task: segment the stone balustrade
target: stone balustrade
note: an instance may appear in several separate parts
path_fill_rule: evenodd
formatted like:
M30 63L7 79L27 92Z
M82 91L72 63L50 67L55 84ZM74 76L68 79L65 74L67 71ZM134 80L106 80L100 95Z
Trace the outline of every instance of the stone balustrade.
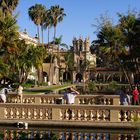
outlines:
M120 104L120 100L118 95L78 95L75 100L75 104L83 104L94 105L98 104L103 105L118 105ZM22 102L25 103L30 103L34 104L32 103L41 104L58 104L60 99L61 102L61 99L64 105L66 102L63 95L61 94L52 94L44 95L46 94L38 95L31 95L31 94L29 95L23 94L23 100ZM8 94L7 101L7 103L21 103L20 95L19 97L17 94Z
M78 129L71 130L64 128L66 129L56 129L48 128L42 129L37 128L37 132L35 128L33 129L29 129L25 130L21 129L20 130L13 128L14 129L9 128L11 129L0 129L1 134L3 134L3 138L4 140L23 139L51 139L54 135L60 140L70 140L68 139L75 140L88 140L109 140L135 140L136 138L135 134L136 135L134 131L124 131L124 129L122 134L122 130L118 130L108 131L110 132L103 130L105 131L101 130L85 129L80 130ZM24 135L21 134L25 133L24 134Z
M106 122L107 123L111 122L118 123L122 123L120 122L127 123L134 122L136 118L137 119L140 119L140 107L138 106L129 106L117 105L119 106L111 105L67 105L61 104L63 105L51 104L25 104L19 103L15 104L11 103L1 103L0 106L0 120L6 120L6 121L10 120L14 120L18 121L22 120L27 121L37 121L39 124L39 121L43 121L43 123L47 122L48 121L59 121L64 123L65 122L72 122L72 120L75 124L77 122L88 123L88 122L92 124L93 123L98 122L102 123Z

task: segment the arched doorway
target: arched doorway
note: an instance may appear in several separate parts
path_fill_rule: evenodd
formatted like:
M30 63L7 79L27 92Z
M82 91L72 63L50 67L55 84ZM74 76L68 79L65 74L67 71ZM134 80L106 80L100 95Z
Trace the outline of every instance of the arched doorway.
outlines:
M49 78L47 72L43 72L43 80L44 82L48 82L49 80Z
M71 79L71 77L70 72L67 71L63 73L63 81L65 82L66 81L70 81Z
M81 73L77 73L76 76L76 80L77 82L81 82L83 79L83 77Z

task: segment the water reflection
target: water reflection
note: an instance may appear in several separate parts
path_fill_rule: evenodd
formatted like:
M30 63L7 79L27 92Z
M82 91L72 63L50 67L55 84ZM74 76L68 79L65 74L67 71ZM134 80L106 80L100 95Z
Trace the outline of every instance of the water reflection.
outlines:
M71 129L65 128L30 128L26 130L24 129L19 129L12 127L0 127L0 140L139 140L138 135L138 131L132 130L114 130L106 129L108 130L100 129L81 129L75 128Z

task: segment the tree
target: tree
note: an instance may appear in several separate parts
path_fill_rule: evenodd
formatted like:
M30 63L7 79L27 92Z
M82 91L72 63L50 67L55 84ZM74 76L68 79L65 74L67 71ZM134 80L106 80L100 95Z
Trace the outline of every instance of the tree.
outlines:
M52 27L51 16L51 10L49 9L50 10L46 10L44 20L43 28L46 29L48 28L48 40L47 38L48 42L48 46L49 46L49 42L50 30L51 25Z
M108 21L103 21L103 24L102 22L101 27L97 35L98 41L99 45L101 49L101 51L108 60L112 60L113 64L115 64L119 66L122 70L126 77L131 87L132 87L132 85L129 77L122 63L121 57L119 56L123 55L127 55L128 53L127 49L125 47L125 43L124 36L120 28L118 27L120 26L113 26L111 22L107 20Z
M16 24L16 18L9 14L4 16L3 15L2 11L0 11L0 58L2 63L1 64L2 69L1 74L1 78L4 79L8 77L9 79L9 74L11 71L11 62L12 58L15 53L17 49L17 41L19 37L19 33L17 31L18 28ZM3 70L6 69L5 71Z
M45 56L46 56L46 52L44 48L43 47L33 46L35 45L30 45L26 44L24 40L19 40L18 45L18 49L15 55L12 60L11 65L13 61L14 63L13 62L14 69L12 70L16 71L14 73L12 72L13 75L11 75L15 82L16 81L20 83L25 83L29 74L29 71L30 73L32 67L35 67L37 69L41 66L42 66L43 61Z
M4 14L5 15L9 14L8 13L12 14L12 13L16 8L18 4L19 0L1 0L0 2L0 6L2 11Z
M52 53L51 51L52 55L51 56L53 56L53 48L55 44L56 32L56 27L58 23L62 21L64 16L66 16L65 12L64 14L64 9L59 7L59 5L54 5L56 6L51 6L50 11L51 12L50 15L51 23L54 28L54 35L53 42ZM52 69L53 58L51 57L51 61L50 64L51 62L50 68L50 72ZM52 78L52 84L53 82L53 76Z
M126 61L123 61L126 69L130 71L135 75L136 75L140 74L140 69L139 71L140 64L138 60L140 59L139 53L140 51L140 46L139 48L140 42L140 37L139 39L140 33L140 19L139 14L134 11L130 11L130 9L127 14L127 15L122 14L118 13L119 18L119 22L118 26L119 26L125 38L124 37L125 43L125 47L126 45L129 51L129 55L128 57L124 57L122 58Z
M39 25L43 25L44 20L45 10L46 9L45 6L44 6L41 4L34 4L36 5L32 6L28 9L28 13L30 18L34 23L36 26L37 24L37 29L39 44L40 42L40 36Z

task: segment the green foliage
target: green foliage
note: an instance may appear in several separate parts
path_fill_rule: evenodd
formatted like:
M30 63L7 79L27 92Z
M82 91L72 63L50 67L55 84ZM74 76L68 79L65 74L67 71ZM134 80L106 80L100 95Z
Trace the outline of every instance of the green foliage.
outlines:
M112 91L115 91L118 87L118 83L115 81L111 81L109 84L109 85L108 89Z
M90 92L95 90L96 88L96 83L93 81L89 81L88 84L88 88Z

